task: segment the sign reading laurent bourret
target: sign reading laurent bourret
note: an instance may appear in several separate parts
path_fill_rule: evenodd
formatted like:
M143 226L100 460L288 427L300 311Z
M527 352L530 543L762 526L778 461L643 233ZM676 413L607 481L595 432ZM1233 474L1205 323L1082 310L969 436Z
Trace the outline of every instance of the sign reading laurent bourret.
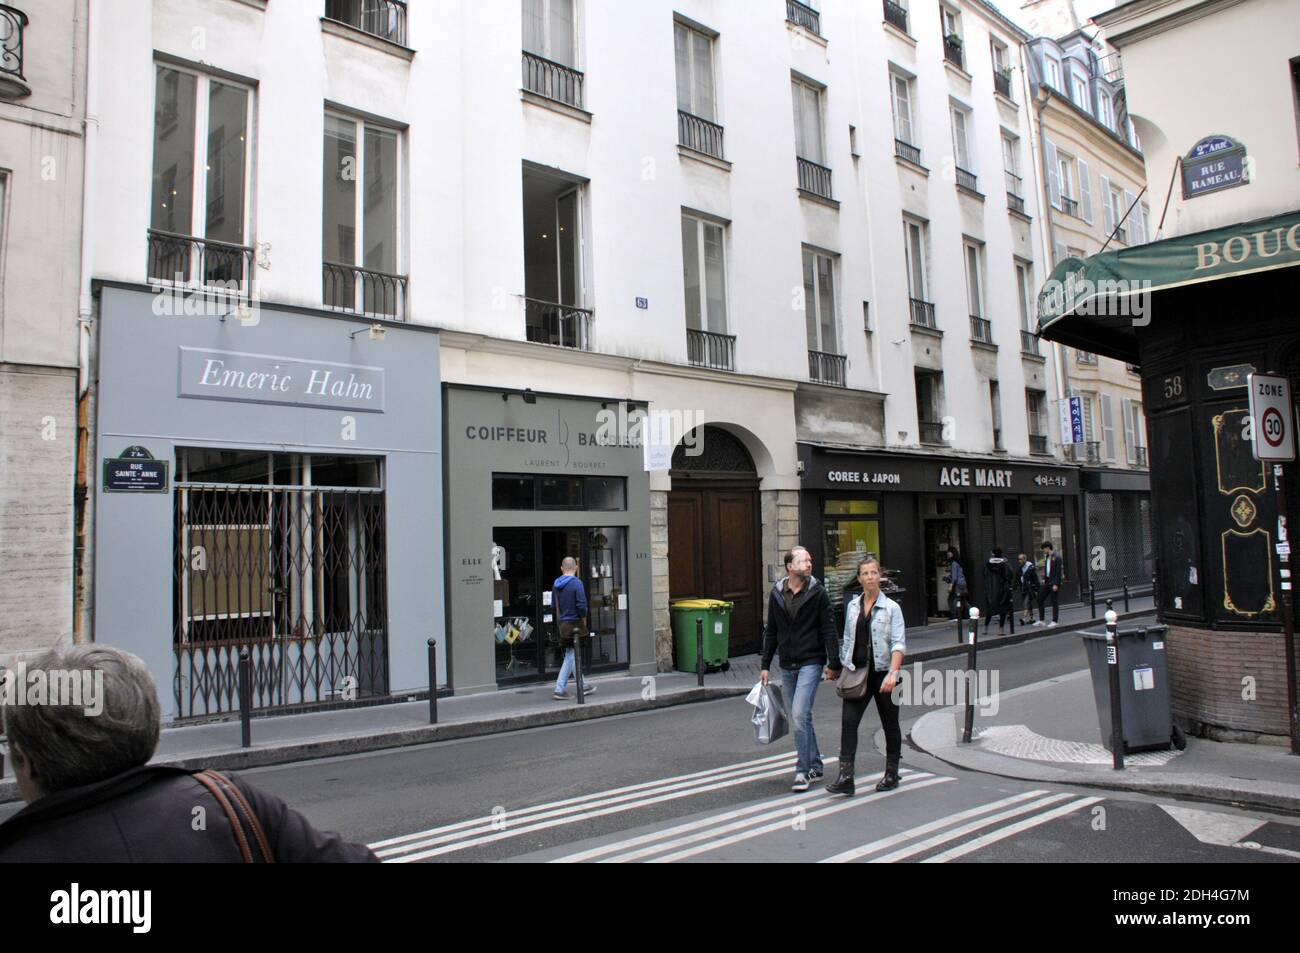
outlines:
M179 348L179 393L180 397L275 404L380 413L384 412L385 370L379 367L345 364L271 355L183 347Z
M1186 199L1249 183L1245 146L1228 137L1215 135L1205 138L1196 143L1182 161L1183 193Z

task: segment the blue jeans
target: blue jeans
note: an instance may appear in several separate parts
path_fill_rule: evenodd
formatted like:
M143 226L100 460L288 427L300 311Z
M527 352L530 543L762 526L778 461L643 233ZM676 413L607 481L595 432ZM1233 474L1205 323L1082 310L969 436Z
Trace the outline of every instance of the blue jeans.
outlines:
M564 658L556 681L555 692L561 694L565 693L569 679L573 675L575 667L575 651L573 647L567 647L565 651ZM585 676L582 681L584 692L586 691L588 684Z
M784 700L791 719L797 755L796 772L806 774L812 769L823 770L823 763L815 735L812 713L817 689L823 675L823 666L817 663L803 665L794 670L781 668Z

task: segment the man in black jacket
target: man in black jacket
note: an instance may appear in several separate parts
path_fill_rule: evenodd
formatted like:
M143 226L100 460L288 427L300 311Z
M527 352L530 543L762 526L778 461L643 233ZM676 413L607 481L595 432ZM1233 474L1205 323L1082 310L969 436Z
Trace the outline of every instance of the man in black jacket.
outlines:
M1038 598L1039 618L1037 625L1044 624L1046 613L1046 603L1050 600L1053 612L1053 621L1047 625L1054 628L1059 622L1059 597L1060 587L1063 581L1063 565L1059 556L1055 554L1052 541L1045 541L1042 545L1044 559L1043 579Z
M788 575L775 584L770 595L764 634L760 679L766 685L773 656L779 652L785 704L790 713L797 755L796 771L792 791L807 791L811 782L823 778L823 762L815 735L812 714L816 691L820 680L832 681L835 676L827 661L838 656L838 641L831 602L825 589L812 574L812 557L804 547L795 546L785 554L785 567Z
M159 701L154 681L140 658L103 644L52 650L21 670L10 672L0 711L20 794L28 805L0 826L0 862L352 862L377 860L367 847L345 842L338 835L320 832L282 801L234 778L149 764L160 734ZM20 681L48 685L37 704L27 700L27 685L16 683ZM76 683L88 689L54 697L56 684L65 690Z
M985 567L985 583L986 617L990 626L994 615L999 616L999 635L1004 632L1007 618L1013 610L1013 588L1014 573L1004 557L1002 547L994 545Z

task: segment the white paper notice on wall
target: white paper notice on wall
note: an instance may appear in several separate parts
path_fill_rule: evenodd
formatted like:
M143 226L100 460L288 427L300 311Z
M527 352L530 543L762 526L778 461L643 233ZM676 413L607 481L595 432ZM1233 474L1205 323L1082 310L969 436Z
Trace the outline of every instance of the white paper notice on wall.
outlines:
M672 417L667 413L655 411L648 414L642 421L642 440L644 469L648 472L669 470L676 441L673 436Z
M1152 667L1141 667L1133 669L1134 691L1154 689L1154 676Z
M552 590L545 590L542 595L543 595L543 606L550 606L552 603Z
M553 616L550 614L544 614L543 619L543 623L551 623L553 620Z
M503 600L494 600L493 607L494 605L494 617L498 618L504 615L503 606Z
M621 592L618 596L618 603L617 607L619 611L626 610L628 606L627 595Z
M1189 583L1193 585L1198 585L1198 573L1196 567L1194 566L1189 567Z
M1164 649L1164 641L1157 641L1152 644L1152 649L1158 651Z
M1183 607L1183 601L1182 597L1175 597L1174 602L1174 608L1181 610Z

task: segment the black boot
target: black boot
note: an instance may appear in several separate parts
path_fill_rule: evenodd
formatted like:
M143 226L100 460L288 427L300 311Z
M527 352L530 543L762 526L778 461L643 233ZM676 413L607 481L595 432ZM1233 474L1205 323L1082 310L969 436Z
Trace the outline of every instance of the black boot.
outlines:
M825 788L828 794L842 794L846 796L853 796L855 792L854 777L854 764L852 759L845 759L841 758L839 762L838 777Z
M884 775L881 780L876 786L876 791L886 791L891 790L897 787L899 783L898 762L887 762Z

